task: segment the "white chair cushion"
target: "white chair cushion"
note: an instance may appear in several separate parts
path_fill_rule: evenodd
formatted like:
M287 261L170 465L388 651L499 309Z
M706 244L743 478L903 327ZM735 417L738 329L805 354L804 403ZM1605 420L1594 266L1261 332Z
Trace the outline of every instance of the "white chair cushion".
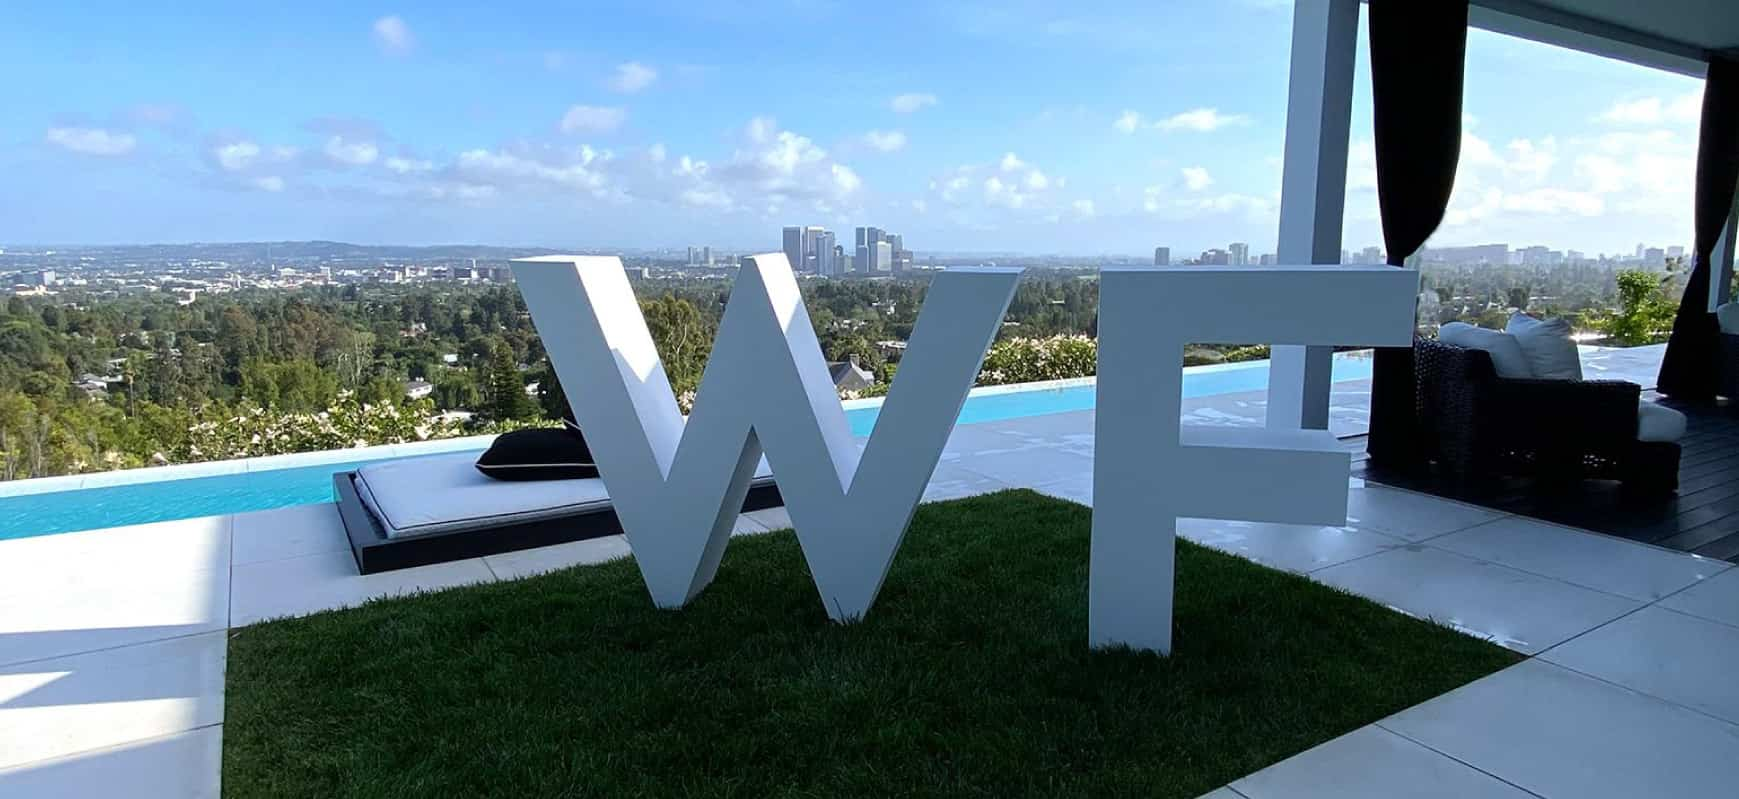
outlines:
M1739 302L1730 302L1717 307L1716 314L1720 332L1730 334L1739 334Z
M1452 322L1441 326L1438 339L1446 344L1488 352L1498 376L1508 378L1528 378L1533 376L1529 363L1516 338L1502 331L1489 330L1459 322Z
M1686 432L1687 418L1682 412L1644 400L1639 403L1637 440L1641 441L1654 442L1677 442Z
M1571 327L1565 319L1540 320L1521 313L1514 313L1505 330L1515 338L1527 361L1533 377L1543 379L1566 380L1582 380L1582 372L1577 346L1571 338Z

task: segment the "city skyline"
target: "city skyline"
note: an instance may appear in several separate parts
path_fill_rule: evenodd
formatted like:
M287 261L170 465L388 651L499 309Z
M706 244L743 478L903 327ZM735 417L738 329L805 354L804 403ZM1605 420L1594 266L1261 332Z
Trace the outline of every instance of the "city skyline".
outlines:
M908 33L902 57L865 69L816 37L749 59L736 38L790 20L813 30L850 25L850 10L826 4L646 3L599 7L587 16L509 5L488 16L451 8L394 14L337 7L264 12L211 4L203 13L120 26L53 6L22 9L0 37L0 65L38 78L15 88L12 114L0 122L0 210L18 242L85 243L323 239L410 244L468 241L561 248L648 248L702 241L741 251L765 247L764 231L796 217L839 231L872 217L939 252L1141 254L1161 242L1184 254L1246 241L1253 253L1274 252L1291 12L1286 2L1060 9L1025 1L978 8L889 3L882 16ZM1621 253L1637 240L1689 240L1698 81L1476 30L1469 34L1465 134L1456 193L1434 246L1526 239L1557 247ZM1355 101L1345 244L1356 250L1378 241L1366 65L1361 55ZM1187 48L1152 48L1150 43L1173 31L1240 44L1238 58L1205 62ZM1551 90L1516 93L1523 80Z

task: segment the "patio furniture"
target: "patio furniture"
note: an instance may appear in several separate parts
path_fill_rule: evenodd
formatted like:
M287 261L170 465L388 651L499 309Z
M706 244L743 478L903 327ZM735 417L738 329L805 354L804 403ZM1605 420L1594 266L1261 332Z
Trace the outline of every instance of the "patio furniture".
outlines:
M1620 480L1626 489L1643 494L1666 494L1677 490L1680 447L1676 440L1684 431L1684 416L1676 411L1640 401L1640 386L1622 381L1546 379L1498 376L1488 352L1422 338L1415 340L1419 460L1433 463L1458 484L1499 476L1523 476L1554 482L1588 479Z
M1716 309L1716 316L1720 331L1719 342L1719 361L1716 368L1719 379L1717 393L1732 400L1739 400L1739 303L1726 303Z
M339 512L361 575L620 534L622 530L601 478L503 482L484 475L475 467L476 452L455 453L374 463L333 475ZM783 500L763 459L744 501L743 512L783 506Z

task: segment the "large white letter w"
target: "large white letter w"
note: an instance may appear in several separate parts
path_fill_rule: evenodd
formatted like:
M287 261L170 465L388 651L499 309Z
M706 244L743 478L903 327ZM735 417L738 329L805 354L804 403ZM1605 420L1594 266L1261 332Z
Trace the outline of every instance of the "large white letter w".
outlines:
M656 605L682 606L712 581L764 448L827 612L836 621L859 618L871 607L1016 287L1017 269L946 270L933 280L904 358L864 451L856 446L790 267L782 254L746 258L737 277L690 417L684 421L621 263L614 257L549 256L514 261L514 272L539 333L595 457L628 541Z

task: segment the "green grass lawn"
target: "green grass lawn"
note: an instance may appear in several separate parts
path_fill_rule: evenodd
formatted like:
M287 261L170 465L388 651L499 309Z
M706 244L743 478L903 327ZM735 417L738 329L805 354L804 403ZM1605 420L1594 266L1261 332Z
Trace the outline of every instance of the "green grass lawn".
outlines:
M715 581L688 609L655 610L632 562L624 560L515 581L376 602L359 608L234 630L228 655L223 784L230 796L736 796L1094 796L1191 797L1519 660L1508 651L1296 577L1180 541L1173 657L1092 651L1086 646L1089 509L1022 490L921 507L872 613L859 624L829 623L789 531L733 540Z

